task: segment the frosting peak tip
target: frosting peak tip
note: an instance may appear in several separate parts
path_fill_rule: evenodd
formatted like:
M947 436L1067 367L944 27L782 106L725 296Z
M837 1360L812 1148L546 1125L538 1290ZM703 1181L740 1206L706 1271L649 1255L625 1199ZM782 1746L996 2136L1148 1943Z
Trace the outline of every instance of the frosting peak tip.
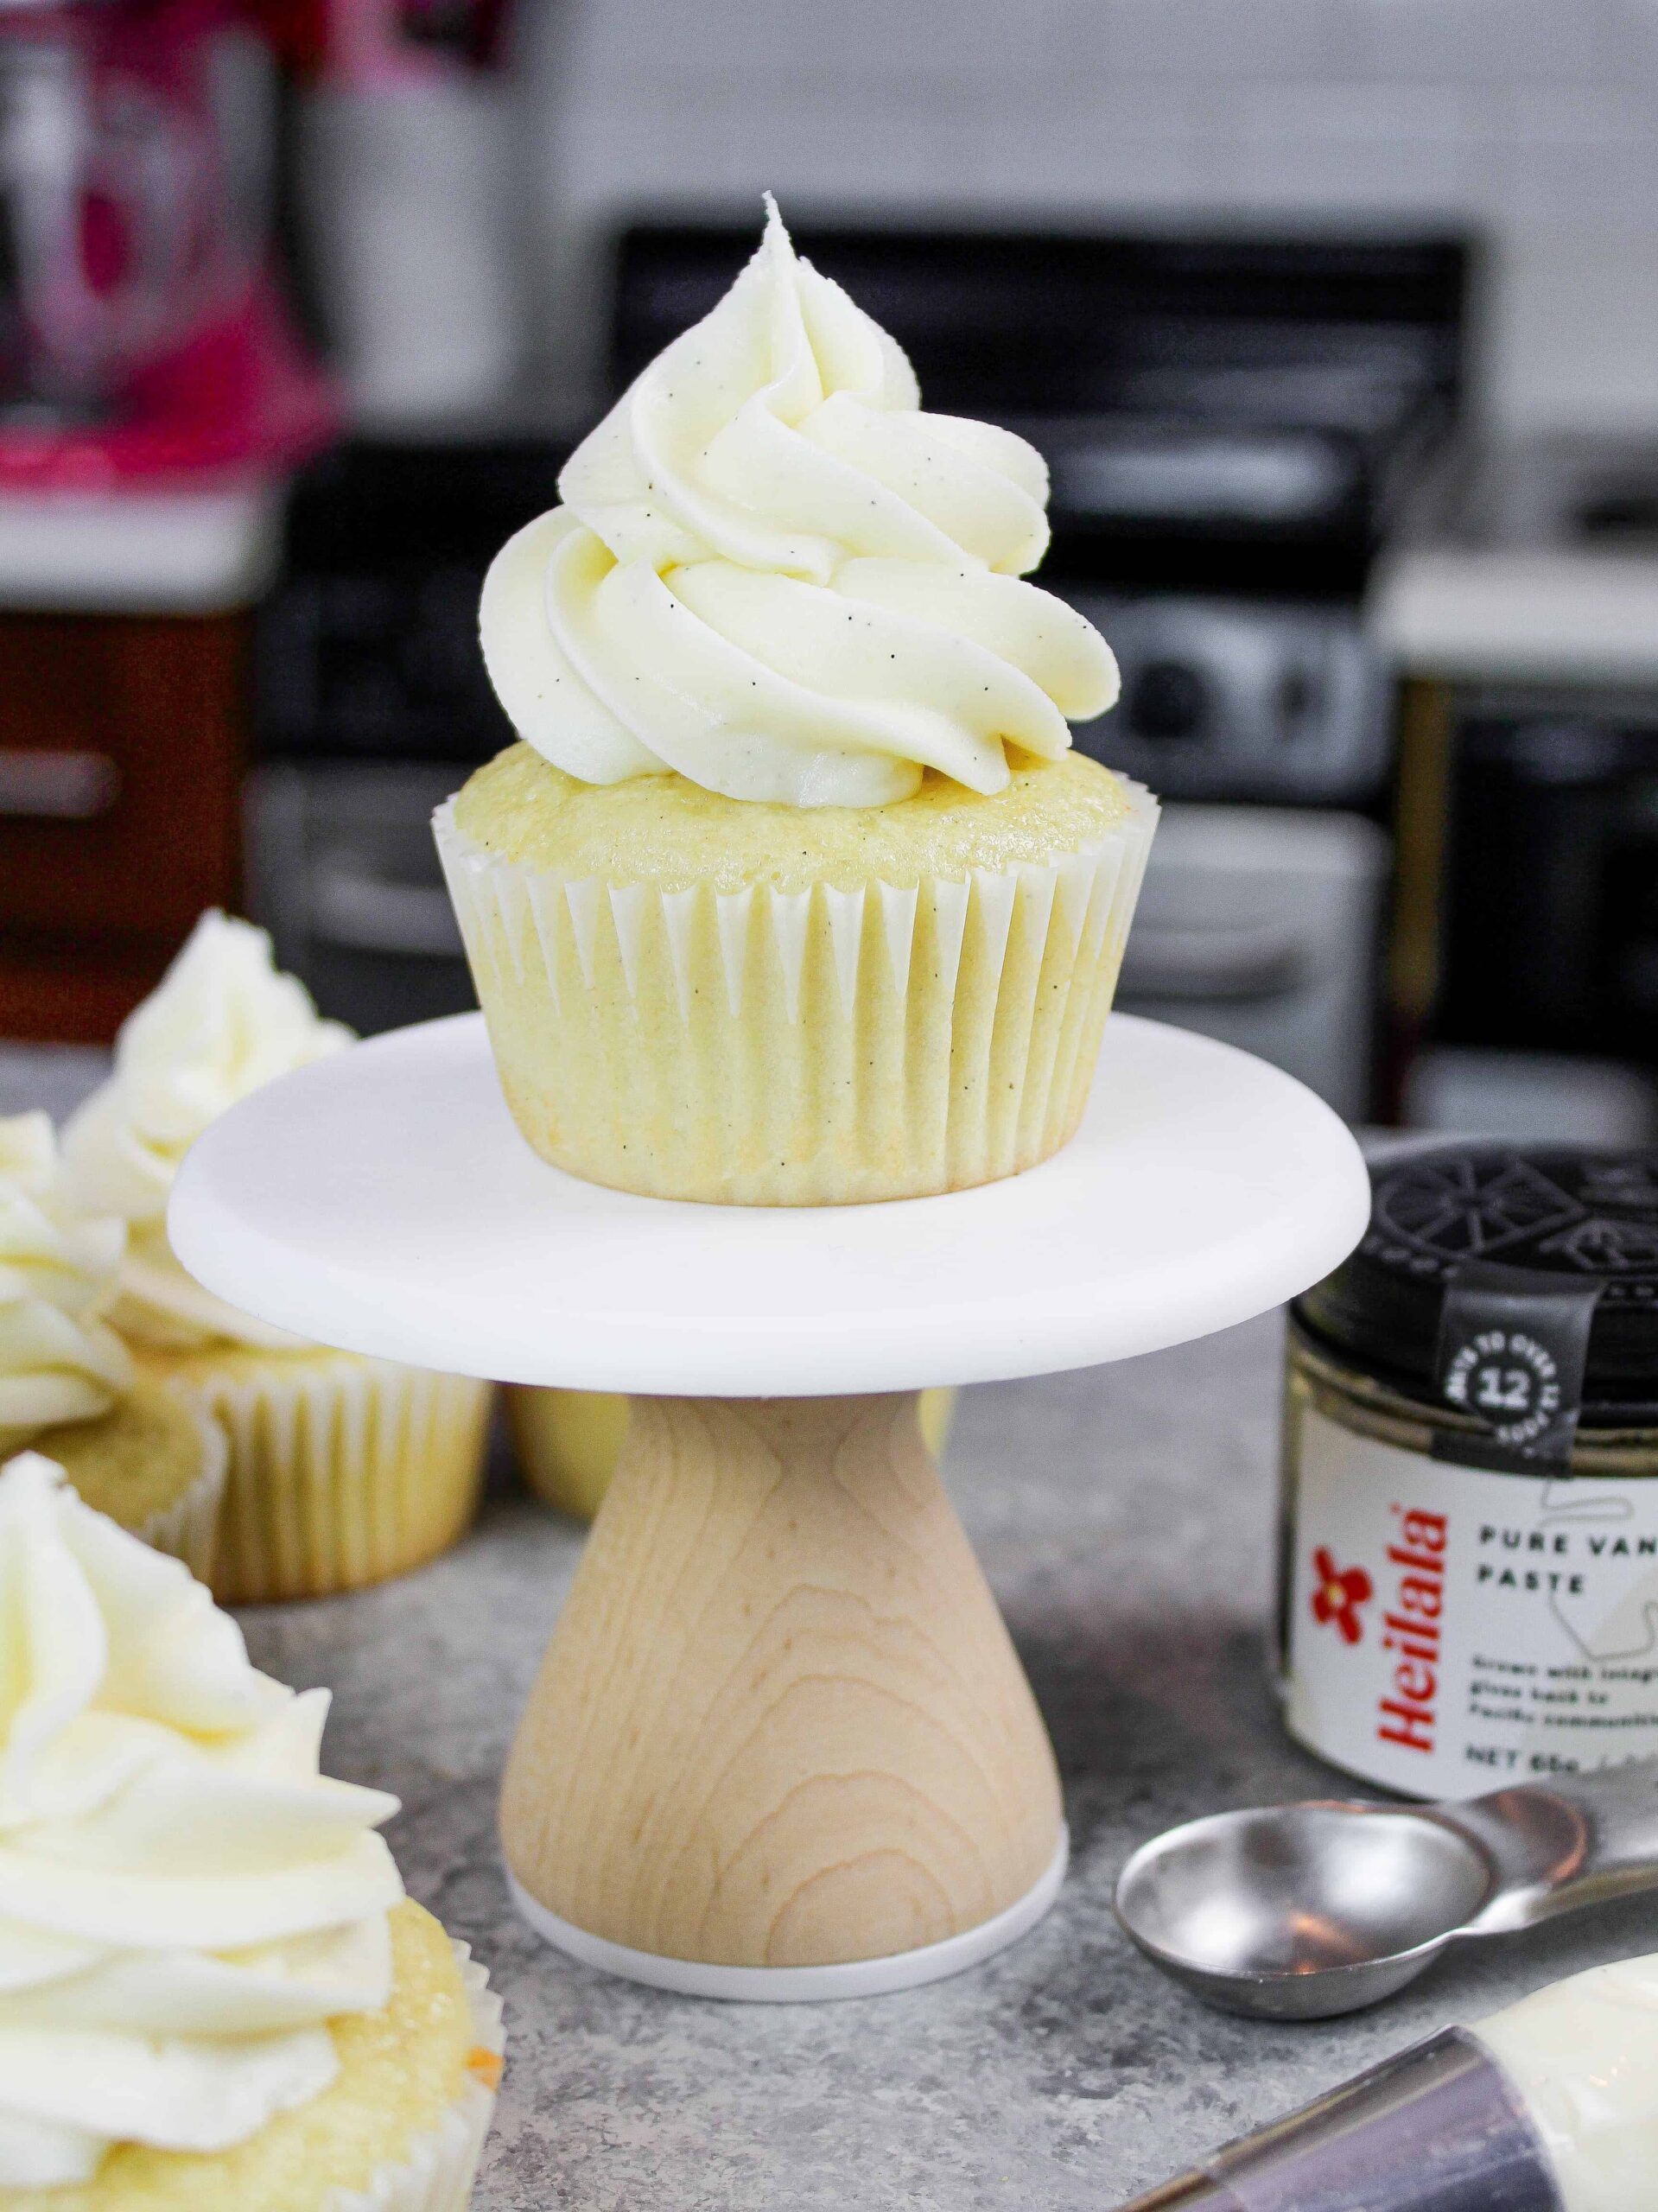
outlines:
M163 1219L172 1183L188 1147L220 1114L270 1080L342 1049L353 1039L345 1026L322 1018L305 986L277 967L272 940L258 925L211 907L201 914L156 988L130 1014L118 1036L113 1072L67 1120L62 1135L65 1170L77 1202L87 1210L121 1217L131 1230L114 1318L124 1335L169 1349L221 1340L290 1349L299 1341L239 1313L198 1286L171 1255Z
M36 1500L63 1487L67 1483L64 1470L44 1454L34 1450L24 1450L0 1463L0 1503L10 1503L23 1499Z
M498 555L485 583L480 626L489 677L521 737L571 776L600 785L670 770L727 797L802 805L874 805L910 797L929 768L987 795L1006 785L1009 748L1052 760L1070 747L1067 718L1088 719L1111 703L1116 677L1109 650L1082 615L1023 580L1046 549L1047 469L1036 450L1005 428L923 412L914 373L900 346L834 280L798 255L770 190L759 246L721 301L648 365L567 462L558 482L562 505L527 525Z

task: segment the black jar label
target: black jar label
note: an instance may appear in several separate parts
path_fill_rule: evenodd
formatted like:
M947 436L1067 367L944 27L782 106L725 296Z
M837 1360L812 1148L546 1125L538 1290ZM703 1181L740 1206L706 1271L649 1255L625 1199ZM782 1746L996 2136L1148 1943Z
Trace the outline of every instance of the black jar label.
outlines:
M1500 1471L1525 1472L1542 1467L1568 1470L1580 1411L1591 1328L1604 1285L1477 1261L1463 1262L1450 1274L1444 1295L1437 1366L1439 1391L1448 1404L1482 1424L1482 1433L1440 1435L1435 1455Z

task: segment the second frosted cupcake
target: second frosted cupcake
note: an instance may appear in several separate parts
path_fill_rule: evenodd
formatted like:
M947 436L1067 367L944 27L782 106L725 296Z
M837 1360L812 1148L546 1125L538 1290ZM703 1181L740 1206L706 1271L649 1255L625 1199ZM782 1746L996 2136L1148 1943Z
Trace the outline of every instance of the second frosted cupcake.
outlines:
M82 1497L156 1548L176 1555L205 1580L212 1567L228 1459L225 1434L210 1414L137 1376L130 1353L105 1316L117 1295L127 1233L119 1218L84 1215L68 1198L50 1119L37 1111L0 1119L0 1459L31 1442L47 1450L67 1470Z
M275 970L269 938L248 924L206 913L155 995L136 1011L120 1033L113 1077L69 1122L63 1138L67 1167L83 1203L124 1217L130 1229L111 1320L131 1347L137 1376L213 1417L229 1440L229 1471L211 1575L215 1595L232 1603L296 1598L353 1588L409 1570L446 1549L470 1524L481 1479L489 1385L311 1344L238 1312L195 1283L170 1250L163 1213L173 1179L188 1147L218 1114L270 1079L344 1046L350 1033L322 1020L298 982Z
M481 635L492 682L523 737L440 811L435 830L509 1106L535 1149L584 1178L642 1192L726 1203L819 1205L925 1194L978 1184L1035 1165L1069 1139L1081 1118L1156 815L1150 795L1071 752L1067 719L1097 715L1116 695L1112 655L1083 617L1022 579L1046 546L1046 470L1036 452L1003 429L924 414L903 353L838 288L795 257L774 209L761 250L715 312L666 351L574 456L560 481L565 505L524 528L498 556L484 590Z

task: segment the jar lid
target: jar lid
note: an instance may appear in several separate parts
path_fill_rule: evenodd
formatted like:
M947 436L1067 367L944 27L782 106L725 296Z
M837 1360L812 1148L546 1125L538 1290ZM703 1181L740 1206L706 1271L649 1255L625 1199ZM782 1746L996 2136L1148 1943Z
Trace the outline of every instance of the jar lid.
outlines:
M1370 1227L1353 1255L1295 1303L1296 1317L1315 1337L1352 1358L1434 1398L1441 1311L1446 1283L1464 1262L1481 1261L1538 1274L1553 1288L1570 1283L1601 1287L1590 1333L1583 1388L1585 1420L1607 1426L1658 1400L1658 1149L1615 1150L1482 1142L1439 1145L1374 1162Z

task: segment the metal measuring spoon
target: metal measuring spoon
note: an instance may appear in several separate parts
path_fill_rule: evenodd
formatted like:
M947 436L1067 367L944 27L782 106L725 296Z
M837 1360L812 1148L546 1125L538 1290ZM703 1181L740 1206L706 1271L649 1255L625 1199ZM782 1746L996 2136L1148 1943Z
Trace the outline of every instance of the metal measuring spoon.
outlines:
M1517 1931L1561 1913L1658 1885L1658 1759L1635 1763L1606 1775L1515 1786L1468 1802L1417 1806L1324 1800L1223 1814L1177 1827L1137 1850L1121 1871L1114 1898L1120 1924L1147 1957L1206 2001L1227 2012L1280 2019L1314 2019L1358 2009L1391 1995L1424 1970L1454 1940Z

